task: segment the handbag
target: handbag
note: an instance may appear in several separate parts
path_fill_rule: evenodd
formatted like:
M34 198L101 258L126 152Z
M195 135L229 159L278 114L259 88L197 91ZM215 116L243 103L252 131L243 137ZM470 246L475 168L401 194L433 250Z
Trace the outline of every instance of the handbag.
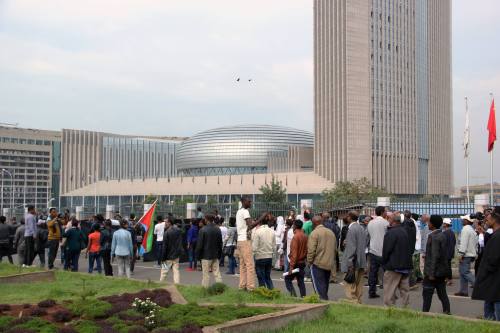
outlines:
M232 256L234 255L235 247L235 246L230 245L232 246L224 246L223 251L222 251L224 256Z
M345 275L344 280L346 283L351 284L355 283L356 279L356 272L355 268L356 266L357 256L355 255L353 259L353 267L350 269L349 269Z

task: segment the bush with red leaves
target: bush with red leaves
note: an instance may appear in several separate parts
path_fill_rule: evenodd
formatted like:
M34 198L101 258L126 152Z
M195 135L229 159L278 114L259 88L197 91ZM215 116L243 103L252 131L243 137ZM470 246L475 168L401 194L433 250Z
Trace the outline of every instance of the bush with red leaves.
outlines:
M108 302L112 305L112 309L107 312L108 317L113 315L131 308L133 301L138 298L145 301L148 297L153 302L162 307L167 307L173 304L170 294L167 290L163 289L156 289L154 290L143 290L139 292L135 293L125 293L121 295L116 295L104 297L101 297L100 300Z
M53 300L50 299L46 300L45 300L38 303L38 306L42 308L50 308L55 306L56 304L57 303Z
M47 311L43 308L37 307L35 307L28 311L30 316L39 317L47 315Z
M11 310L11 306L7 304L0 304L0 311L9 311Z
M60 310L58 311L57 311L52 314L52 318L54 321L59 323L68 322L72 319L73 316L71 312L67 310Z

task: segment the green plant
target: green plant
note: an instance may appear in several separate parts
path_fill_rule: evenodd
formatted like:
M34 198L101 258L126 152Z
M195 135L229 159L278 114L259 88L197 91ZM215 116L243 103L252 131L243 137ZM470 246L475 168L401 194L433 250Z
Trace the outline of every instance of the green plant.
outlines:
M271 184L266 184L260 187L259 190L262 194L262 201L269 203L282 203L286 202L287 198L287 194L286 190L283 186L282 182L277 180L273 176Z
M132 307L137 311L145 315L149 315L150 314L158 309L158 305L150 300L150 298L145 299L147 300L142 300L136 297L132 304Z
M112 307L110 303L100 300L92 299L90 300L78 300L68 305L68 309L76 316L82 317L83 318L88 319L105 318L106 314Z
M10 328L10 323L16 318L9 316L0 316L0 331L5 331L9 326Z
M387 320L379 322L375 325L374 326L372 330L373 333L403 333L407 332L407 329L402 324L395 322Z
M226 291L227 287L228 286L222 283L215 283L206 289L207 294L210 296L218 295L222 294Z
M265 287L259 287L255 289L251 292L254 294L267 299L271 299L273 300L279 298L281 295L281 291L278 289L269 289Z
M87 279L85 278L81 278L82 283L81 286L81 290L77 291L79 292L74 292L74 295L78 297L83 301L85 301L87 298L95 296L97 293L98 292L92 289L88 289L86 285L87 285Z
M100 329L94 322L86 320L81 320L83 321L78 321L77 323L73 325L75 329L78 333L94 333L99 331Z
M38 318L32 318L32 319L24 323L15 326L15 328L20 329L24 329L39 333L56 333L57 331L57 327L49 322L45 320Z
M333 188L323 190L322 196L329 204L348 203L357 203L363 200L374 200L378 197L386 197L391 195L384 189L372 185L372 183L366 178L361 178L361 179L350 181L338 181Z
M303 300L304 303L320 303L321 301L319 295L315 293L316 294L314 294L307 296L304 297Z

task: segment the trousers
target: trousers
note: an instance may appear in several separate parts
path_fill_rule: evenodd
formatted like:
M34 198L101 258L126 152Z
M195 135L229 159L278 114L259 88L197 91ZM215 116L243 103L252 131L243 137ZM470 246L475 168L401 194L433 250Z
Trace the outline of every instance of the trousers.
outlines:
M474 286L475 278L470 269L471 264L474 260L474 258L470 257L464 257L462 261L462 262L459 263L460 283L460 293L465 294L463 295L468 295L469 283Z
M369 294L371 295L375 295L377 291L378 276L379 270L379 268L383 270L382 265L382 257L377 256L371 253L369 255L370 266L368 283L369 285Z
M403 274L392 271L385 271L384 276L384 304L387 306L394 306L398 297L399 298L401 298L403 307L407 307L409 303L409 274ZM397 293L399 293L399 297L398 296Z
M272 258L267 258L265 259L259 259L255 260L255 268L258 280L259 286L260 287L264 286L265 287L269 289L274 289L273 283L271 279L272 263Z
M48 256L48 267L49 269L53 269L54 267L54 262L57 256L57 254L59 247L59 240L49 240L48 243L48 249L49 247Z
M173 280L174 284L180 284L179 260L179 258L178 257L177 259L169 260L162 262L161 269L160 281L165 281L167 277L169 271L172 270L173 272Z
M318 267L314 265L311 265L311 276L314 289L319 296L323 300L328 300L328 294L331 270L325 270Z
M294 298L295 297L297 296L295 289L293 285L293 280L296 279L299 290L300 296L305 298L306 294L306 289L304 281L305 276L305 272L304 270L305 264L302 264L295 268L299 268L299 271L300 272L285 276L285 284L286 288Z
M239 253L240 272L239 285L239 289L244 289L251 290L255 289L255 268L253 254L252 245L250 241L238 241L237 246Z
M111 250L102 250L101 253L102 258L103 262L105 276L113 276L113 269L111 263Z
M344 281L344 285L346 297L349 300L360 304L362 303L363 289L364 285L363 280L365 270L361 268L356 270L356 279L354 283L350 284Z
M121 277L125 275L126 275L127 279L131 277L130 264L130 256L116 256L118 269L118 276Z
M422 287L423 287L422 293L423 299L423 312L429 312L431 307L434 290L436 290L439 298L442 304L443 309L443 313L450 314L450 302L446 290L446 278L435 278L435 280L431 280L430 281L428 277L424 277L423 283Z
M215 279L216 283L222 283L222 278L220 273L219 264L219 259L213 259L209 260L203 259L202 262L202 286L206 288L210 287L209 286L209 282L210 278L209 275L211 269Z

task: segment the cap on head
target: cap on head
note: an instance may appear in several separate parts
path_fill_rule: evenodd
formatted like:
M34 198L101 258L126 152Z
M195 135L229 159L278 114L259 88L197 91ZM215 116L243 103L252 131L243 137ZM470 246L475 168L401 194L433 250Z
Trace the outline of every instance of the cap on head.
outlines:
M450 226L452 225L452 220L449 218L444 218L443 220L443 224Z

